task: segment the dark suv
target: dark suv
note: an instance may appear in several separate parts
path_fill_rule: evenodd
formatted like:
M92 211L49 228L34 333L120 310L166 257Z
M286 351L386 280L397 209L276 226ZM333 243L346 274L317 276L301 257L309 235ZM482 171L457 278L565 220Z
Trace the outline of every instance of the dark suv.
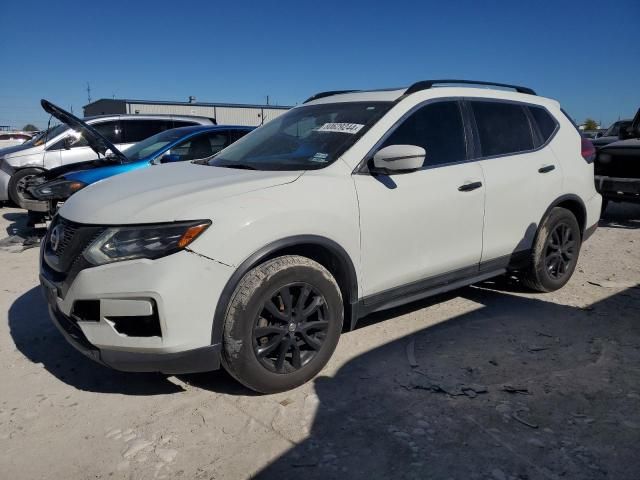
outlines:
M640 108L633 121L626 127L620 128L618 140L598 149L595 164L595 176L596 188L603 197L602 212L604 212L609 201L620 201L640 203Z

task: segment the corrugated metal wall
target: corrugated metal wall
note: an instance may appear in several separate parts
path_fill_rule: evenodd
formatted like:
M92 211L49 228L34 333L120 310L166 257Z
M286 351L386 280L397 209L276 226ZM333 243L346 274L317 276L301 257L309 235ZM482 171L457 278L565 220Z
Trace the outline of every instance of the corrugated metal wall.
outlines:
M287 111L286 109L261 108L226 106L179 105L163 104L143 104L131 103L127 105L127 113L136 114L161 114L194 115L215 118L218 124L230 124L252 126L260 126L263 122L262 115L264 115L264 123L274 118Z

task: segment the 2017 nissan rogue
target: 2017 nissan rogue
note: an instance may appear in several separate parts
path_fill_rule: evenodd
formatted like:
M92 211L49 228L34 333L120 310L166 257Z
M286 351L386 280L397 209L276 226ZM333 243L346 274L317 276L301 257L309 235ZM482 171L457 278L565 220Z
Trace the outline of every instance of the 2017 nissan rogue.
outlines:
M120 370L180 373L215 370L222 364L238 381L259 392L276 392L296 387L316 375L331 357L343 328L352 329L363 315L512 271L518 274L525 285L542 292L562 288L574 271L582 242L596 229L602 199L594 189L593 149L554 100L538 96L529 88L481 82L421 81L401 90L323 92L251 133L204 163L179 163L126 174L88 186L65 203L51 225L41 249L41 277L54 322L73 345L94 360Z

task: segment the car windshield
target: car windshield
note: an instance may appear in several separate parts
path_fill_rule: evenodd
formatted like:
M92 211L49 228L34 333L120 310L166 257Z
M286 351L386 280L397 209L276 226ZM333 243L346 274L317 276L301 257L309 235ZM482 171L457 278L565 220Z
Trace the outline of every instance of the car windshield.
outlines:
M123 151L124 154L129 162L135 162L151 156L160 151L169 144L174 142L185 136L185 132L173 129L161 132L135 144Z
M29 141L24 143L28 143L33 146L38 146L42 145L47 141L52 139L59 135L65 131L69 128L66 124L60 124L43 131L34 137Z
M392 102L345 102L298 107L291 110L245 136L240 140L226 148L208 162L210 166L263 170L296 170L319 169L331 164L351 146L392 106Z
M617 122L612 125L611 125L607 131L606 130L605 136L618 136L620 133L620 129L622 128L626 128L632 123L630 122Z

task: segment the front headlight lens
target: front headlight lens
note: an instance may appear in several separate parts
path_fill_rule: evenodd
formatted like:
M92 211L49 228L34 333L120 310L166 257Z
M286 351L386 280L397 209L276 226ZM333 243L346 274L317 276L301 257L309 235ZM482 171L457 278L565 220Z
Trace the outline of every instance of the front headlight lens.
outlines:
M72 194L88 185L82 182L64 179L57 179L32 188L31 192L34 197L40 200L65 200L71 196Z
M132 227L111 227L106 229L85 251L83 255L91 264L98 265L120 261L143 258L154 259L174 253L185 248L210 226L211 222L207 221L184 222L161 225L138 226Z

